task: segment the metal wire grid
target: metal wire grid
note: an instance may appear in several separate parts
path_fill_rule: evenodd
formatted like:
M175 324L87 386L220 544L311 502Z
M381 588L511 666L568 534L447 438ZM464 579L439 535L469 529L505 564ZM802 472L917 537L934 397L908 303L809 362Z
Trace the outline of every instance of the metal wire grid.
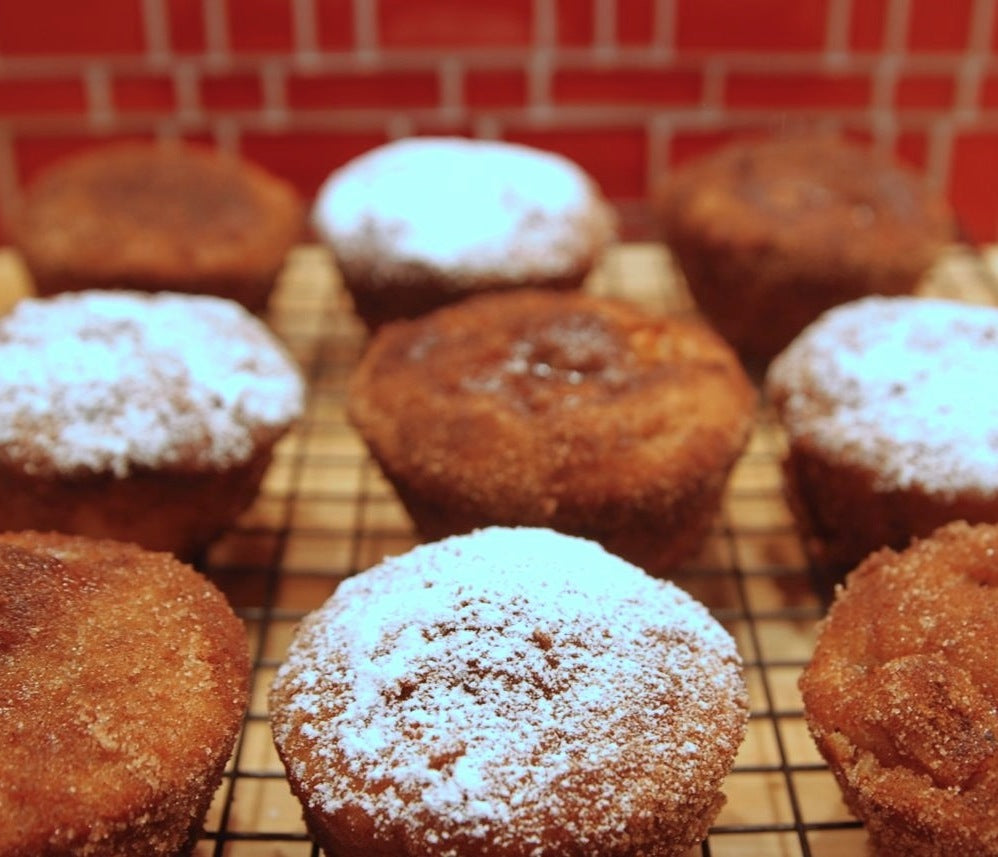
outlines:
M258 502L203 560L202 568L225 591L247 625L254 662L252 698L242 734L194 855L201 857L318 857L271 743L265 693L301 615L324 602L339 580L416 544L408 519L344 418L344 384L365 340L324 252L308 246L292 255L268 319L301 362L312 388L305 421L280 446ZM708 857L854 857L867 849L865 833L844 808L835 784L806 733L796 682L811 652L822 607L812 583L806 557L783 498L779 468L784 439L764 404L750 445L734 471L721 515L702 553L674 576L675 582L707 605L735 637L745 662L752 706L748 734L725 788L728 800L706 842L690 853ZM615 252L589 286L595 292L621 295L657 308L691 311L689 298L673 277L664 251L654 245L628 245ZM957 276L940 280L938 293L965 291L966 271L954 269ZM986 282L977 300L994 294ZM979 257L959 262L980 267Z

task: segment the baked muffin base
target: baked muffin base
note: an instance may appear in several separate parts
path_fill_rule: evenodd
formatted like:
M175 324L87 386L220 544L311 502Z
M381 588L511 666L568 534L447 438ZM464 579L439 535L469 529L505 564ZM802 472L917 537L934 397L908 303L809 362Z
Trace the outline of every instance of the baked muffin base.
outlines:
M109 474L62 477L36 476L0 465L0 521L7 530L47 530L136 543L149 550L167 551L189 562L197 559L203 550L253 502L272 458L272 449L264 449L244 463L221 472L175 473L137 469L122 479Z

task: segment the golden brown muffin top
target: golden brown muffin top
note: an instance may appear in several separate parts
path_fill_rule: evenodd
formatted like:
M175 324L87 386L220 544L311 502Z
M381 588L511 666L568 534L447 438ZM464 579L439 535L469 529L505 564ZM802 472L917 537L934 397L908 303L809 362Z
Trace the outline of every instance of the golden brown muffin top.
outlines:
M304 620L272 688L270 702L276 742L303 800L340 830L344 853L483 855L672 854L717 799L717 790L745 733L747 698L734 641L698 602L669 582L657 580L588 541L542 529L494 527L424 545L344 582L326 604Z
M475 297L415 320L387 324L373 339L352 378L349 390L349 415L384 465L425 487L435 485L475 500L486 497L495 511L514 501L525 505L508 513L519 523L543 522L559 504L635 501L660 490L664 482L698 477L703 470L725 465L741 450L754 418L755 391L730 348L702 322L676 316L654 316L624 302L582 294L526 291Z
M19 854L62 853L108 834L130 813L140 814L158 801L186 792L194 778L228 755L246 705L249 667L245 631L220 592L193 570L166 553L153 553L114 542L31 532L0 536L0 854Z
M930 841L939 834L978 837L988 854L998 853L998 822L993 814L998 788L998 526L954 522L899 553L885 549L872 555L849 575L824 622L813 658L800 680L809 725L823 753L860 794L860 803L874 807Z
M112 278L194 282L203 277L252 277L274 272L303 231L305 213L302 201L292 186L251 162L202 147L131 142L95 148L54 163L28 187L23 206L11 222L11 237L30 262L36 260L44 269L108 279Z
M872 149L831 136L792 135L785 137L736 141L685 165L663 180L656 192L656 203L662 216L666 237L683 234L697 235L705 244L755 251L777 248L792 257L813 261L833 258L849 264L891 264L927 270L943 245L957 238L954 216L947 202L912 170L875 153Z

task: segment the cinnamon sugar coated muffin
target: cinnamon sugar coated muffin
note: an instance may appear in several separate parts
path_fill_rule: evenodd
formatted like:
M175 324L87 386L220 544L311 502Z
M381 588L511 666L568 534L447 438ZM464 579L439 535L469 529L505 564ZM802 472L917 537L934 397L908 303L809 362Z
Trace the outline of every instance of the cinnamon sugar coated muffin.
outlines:
M655 200L666 241L701 310L749 363L764 365L804 327L827 308L872 294L911 294L946 246L957 238L956 220L943 196L933 191L914 171L875 153L872 149L834 137L811 135L737 141L678 169L660 184Z
M872 551L884 545L902 549L913 536L925 536L949 520L998 521L998 309L945 300L910 297L870 297L829 311L807 329L770 365L766 388L789 438L784 470L791 505L817 559L826 566L848 569Z
M998 644L998 526L958 522L950 524L898 554L886 548L872 555L849 575L820 631L813 658L800 679L808 727L837 780L849 807L865 824L878 853L916 857L998 856L998 669L993 656Z
M11 239L29 267L36 291L43 296L69 290L108 288L212 294L236 300L255 312L264 309L289 249L304 235L305 207L294 187L250 161L197 146L130 142L101 146L64 159L50 166L28 187L22 208L11 221Z
M724 800L720 789L745 733L748 701L734 641L703 607L674 585L650 577L591 542L540 529L491 528L416 548L343 582L326 604L303 620L269 694L275 742L313 835L329 857L361 854L387 857L561 857L584 854L618 857L681 855L703 838Z
M22 301L0 321L0 519L7 528L53 530L120 539L190 557L203 548L254 499L276 443L303 411L304 384L297 366L265 325L234 302L207 296L106 291L89 291Z
M371 329L395 318L415 316L473 293L526 286L568 289L580 286L614 236L616 216L594 182L579 166L560 155L513 143L446 137L419 137L395 141L361 155L330 175L320 190L313 211L313 224L331 248L358 314Z
M582 294L522 290L468 299L412 321L398 321L378 331L356 369L348 387L348 414L426 541L492 524L545 526L593 539L652 573L666 573L699 549L715 518L730 470L749 438L757 394L730 348L704 324L692 318L652 315L629 303Z
M0 856L5 857L174 857L190 853L237 736L247 702L249 666L245 631L219 591L192 569L167 554L146 552L133 545L60 535L25 532L0 534L0 797Z

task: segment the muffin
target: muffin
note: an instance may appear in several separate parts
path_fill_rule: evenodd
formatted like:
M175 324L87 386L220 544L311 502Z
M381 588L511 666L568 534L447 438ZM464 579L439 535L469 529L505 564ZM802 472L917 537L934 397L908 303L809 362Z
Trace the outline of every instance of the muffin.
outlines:
M655 203L664 238L700 309L749 364L763 366L801 330L827 308L872 294L910 294L957 233L954 217L946 201L930 189L915 172L876 155L870 149L835 138L808 135L737 141L677 170L657 187Z
M724 798L720 789L746 731L747 697L734 641L700 604L669 582L654 579L593 543L539 528L491 528L416 548L345 581L321 608L303 620L269 693L275 743L313 835L327 855L377 854L381 857L497 857L501 855L635 857L681 856L704 837Z
M247 702L249 667L245 630L217 588L172 556L112 541L27 532L0 534L0 696L4 713L0 721L0 856L173 857L191 852L237 736Z
M420 137L394 141L362 155L331 174L320 190L313 209L313 222L318 234L329 244L358 314L370 329L392 319L411 317L475 293L527 286L569 290L580 286L614 236L615 216L593 180L579 166L557 154L510 143L447 137Z
M887 548L873 554L849 575L821 629L815 652L800 681L808 727L841 787L847 805L864 822L879 853L915 857L949 857L953 855L998 856L998 744L998 671L993 654L998 644L998 526L954 521L899 554Z
M99 288L210 294L236 300L255 312L264 309L289 249L304 235L305 205L291 185L250 162L202 147L143 143L121 143L98 147L60 161L44 171L27 189L22 206L9 223L11 240L23 257L39 295Z
M0 322L0 520L6 528L49 530L134 541L150 549L170 551L192 559L254 499L276 443L303 411L304 383L294 362L264 324L233 301L207 296L96 290L23 300Z
M810 326L771 364L766 381L766 391L786 432L788 452L783 466L790 503L817 565L841 573L881 546L904 548L913 536L925 536L951 519L998 522L998 309L946 300L900 296L870 297L830 310Z
M666 573L699 549L715 518L731 467L744 447L753 424L756 392L731 349L703 323L681 316L652 316L632 304L577 292L522 290L474 297L413 320L393 322L377 331L348 384L348 414L424 538L431 540L492 524L542 526L593 539L651 573Z

